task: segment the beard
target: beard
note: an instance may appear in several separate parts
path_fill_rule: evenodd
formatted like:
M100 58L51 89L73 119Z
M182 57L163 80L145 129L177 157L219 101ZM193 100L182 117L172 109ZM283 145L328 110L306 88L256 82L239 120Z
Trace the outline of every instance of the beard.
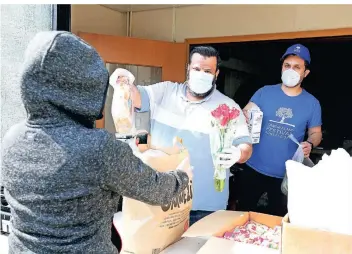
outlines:
M208 91L204 93L197 93L191 90L189 84L189 71L187 71L187 79L185 83L187 84L187 89L190 94L195 97L201 99L203 99L210 95L216 88L216 81L217 79L215 75L214 78L212 82L212 88Z

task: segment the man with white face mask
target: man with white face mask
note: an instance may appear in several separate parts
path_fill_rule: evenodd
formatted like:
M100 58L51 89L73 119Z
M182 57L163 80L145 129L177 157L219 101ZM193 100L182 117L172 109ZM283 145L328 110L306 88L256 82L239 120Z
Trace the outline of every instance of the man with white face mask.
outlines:
M210 112L220 105L225 103L240 110L240 115L238 119L236 133L232 148L218 155L226 160L218 161L228 169L237 162L242 163L247 161L251 154L252 150L251 142L245 118L239 106L231 99L216 90L216 79L219 73L219 60L218 53L213 47L197 47L190 53L190 61L188 69L187 81L183 84L166 81L149 86L139 86L134 88L134 104L138 112L150 111L151 119L151 127L152 145L158 147L172 145L172 141L175 136L181 137L190 154L190 162L193 167L193 203L190 221L190 225L214 211L226 209L229 195L229 169L226 177L224 191L216 192L214 185L214 167L211 154L209 137L210 125Z
M310 72L308 68L311 61L309 50L303 45L297 44L288 48L282 58L282 83L275 85L265 86L257 91L253 96L244 110L246 117L249 109L257 105L263 112L263 118L260 143L253 146L253 153L251 158L247 161L246 165L240 166L244 169L238 173L236 180L239 184L234 188L237 188L238 202L237 209L245 211L258 211L257 206L258 201L262 194L266 192L268 196L268 208L264 212L275 215L284 216L287 211L287 198L281 192L281 183L285 173L285 162L292 158L297 148L296 144L287 137L292 134L302 145L305 156L308 157L312 149L320 144L322 137L321 124L322 126L320 103L316 98L301 87L301 83ZM304 142L304 138L308 128L308 139Z

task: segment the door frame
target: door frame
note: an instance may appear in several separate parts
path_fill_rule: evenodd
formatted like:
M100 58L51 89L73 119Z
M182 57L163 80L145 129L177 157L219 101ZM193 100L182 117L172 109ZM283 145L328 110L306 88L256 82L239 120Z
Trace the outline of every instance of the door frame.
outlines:
M186 45L187 55L187 59L189 59L190 47L191 45L210 44L238 42L261 41L281 40L288 39L318 38L329 37L352 36L352 27L345 27L347 28L326 29L316 30L298 31L288 32L272 33L258 34L238 35L232 36L214 37L192 38L185 39Z
M99 34L94 33L78 32L78 36L94 47L103 59L105 63L112 63L143 66L158 67L162 67L162 80L167 81L184 82L186 73L185 63L187 62L186 60L185 43L178 43L163 41L144 39L131 37L111 35ZM111 50L115 45L119 45L119 50ZM182 64L182 74L179 68ZM174 68L177 68L177 72Z

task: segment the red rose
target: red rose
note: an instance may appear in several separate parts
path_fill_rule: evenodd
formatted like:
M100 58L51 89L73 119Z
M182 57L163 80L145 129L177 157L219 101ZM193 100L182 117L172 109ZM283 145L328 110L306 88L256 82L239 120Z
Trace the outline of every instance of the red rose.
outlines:
M229 115L231 121L232 120L236 118L240 115L240 111L237 109L233 108L233 110L232 108Z
M211 112L212 116L218 120L219 120L221 126L226 126L229 122L230 121L236 118L240 115L240 111L238 109L234 108L230 109L228 105L224 104L220 104L216 109Z
M218 107L217 109L213 110L211 113L214 118L219 119L220 119L220 118L222 114L221 115L221 111Z
M226 126L228 123L230 119L229 116L223 115L220 121L221 126Z
M228 106L229 105L223 104L222 103L219 107L222 112L228 112L230 110Z

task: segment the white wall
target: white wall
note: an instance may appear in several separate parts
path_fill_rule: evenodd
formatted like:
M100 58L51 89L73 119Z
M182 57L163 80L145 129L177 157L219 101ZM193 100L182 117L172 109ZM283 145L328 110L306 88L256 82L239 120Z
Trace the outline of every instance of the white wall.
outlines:
M181 7L176 9L175 36L177 42L183 42L185 38L213 37L239 35L273 33L296 31L300 31L352 27L352 5L204 5L198 6ZM133 13L132 34L133 37L172 41L173 13L172 9L164 9L162 10L146 11Z
M73 33L82 32L96 33L112 35L127 36L127 25L126 14L115 11L107 8L100 5L71 5L71 30Z

